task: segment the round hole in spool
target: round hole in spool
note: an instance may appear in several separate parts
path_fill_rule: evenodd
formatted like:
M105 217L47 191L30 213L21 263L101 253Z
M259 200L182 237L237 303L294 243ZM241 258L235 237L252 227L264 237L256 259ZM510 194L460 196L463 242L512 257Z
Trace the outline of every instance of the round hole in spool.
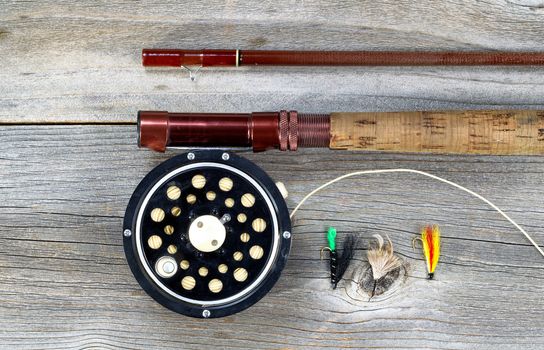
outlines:
M171 208L171 214L175 217L176 217L180 216L181 212L181 209L179 207L175 206Z
M187 203L192 205L192 204L196 203L196 196L193 194L189 194L186 198Z
M239 261L243 260L243 253L239 251L237 251L233 253L233 259L237 261Z
M165 215L164 211L160 208L154 208L151 212L150 214L151 218L154 222L160 222L164 220L165 216Z
M243 213L241 213L237 215L237 221L241 223L245 223L247 220L247 215Z
M164 233L168 235L172 235L174 231L174 227L171 225L166 225L164 228Z
M244 207L248 208L252 207L255 203L255 196L249 193L245 193L241 198L241 202Z
M255 218L252 223L252 227L254 231L259 233L263 232L266 228L266 222L264 219L260 218Z
M184 270L187 270L190 266L190 264L188 260L182 260L180 263L180 268Z
M244 282L248 277L248 271L244 268L238 268L234 271L233 275L236 281L240 282Z
M224 177L220 179L219 184L219 188L223 191L227 192L231 190L233 186L233 182L230 178L226 177Z
M205 277L207 276L209 271L208 270L206 267L200 267L198 271L198 272L201 277Z
M200 174L198 174L194 176L193 177L191 181L191 182L194 188L199 189L205 188L204 187L206 183L206 180L204 176Z
M229 208L232 208L234 206L235 202L233 198L227 198L225 201L225 206Z
M221 264L218 266L218 270L219 272L224 274L225 273L228 271L228 266L225 264Z
M148 245L151 249L155 249L155 250L160 248L162 244L162 240L160 236L156 235L152 235L148 240Z
M169 186L167 190L167 197L171 200L176 200L180 198L181 194L181 189L178 187L174 185L170 186Z
M181 285L183 289L187 290L191 290L195 287L196 283L196 280L191 276L185 276L181 281Z
M213 293L218 293L222 290L223 286L223 283L218 279L212 279L208 284L209 290Z
M208 191L206 194L206 198L210 201L211 201L215 200L216 196L216 193L212 191Z
M250 235L247 233L242 233L240 236L240 240L245 243L247 243L250 239Z
M252 259L257 260L262 258L264 254L264 251L262 247L258 245L255 245L251 247L249 251L249 254Z
M177 247L174 245L169 245L167 249L168 253L171 254L175 254L177 251Z

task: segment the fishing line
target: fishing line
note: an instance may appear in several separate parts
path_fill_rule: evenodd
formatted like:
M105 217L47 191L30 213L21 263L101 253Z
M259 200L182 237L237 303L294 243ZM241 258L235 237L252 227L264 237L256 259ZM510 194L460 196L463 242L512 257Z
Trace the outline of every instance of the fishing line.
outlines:
M539 252L544 258L544 252L529 234L516 222L503 211L489 200L481 195L463 186L451 181L426 172L412 169L407 169L400 168L396 169L383 169L358 171L345 174L327 182L308 193L296 206L293 210L290 215L291 220L302 205L311 197L320 191L329 186L344 179L355 176L371 174L396 173L410 173L422 175L442 182L459 189L479 199L487 204L517 228Z

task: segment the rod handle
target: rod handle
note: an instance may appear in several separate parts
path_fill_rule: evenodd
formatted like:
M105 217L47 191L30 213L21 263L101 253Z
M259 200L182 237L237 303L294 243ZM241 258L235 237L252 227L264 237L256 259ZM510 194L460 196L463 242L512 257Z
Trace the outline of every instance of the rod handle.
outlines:
M496 155L544 155L544 110L510 110L504 111L484 110L474 111L443 111L331 113L330 149L400 152L418 152Z

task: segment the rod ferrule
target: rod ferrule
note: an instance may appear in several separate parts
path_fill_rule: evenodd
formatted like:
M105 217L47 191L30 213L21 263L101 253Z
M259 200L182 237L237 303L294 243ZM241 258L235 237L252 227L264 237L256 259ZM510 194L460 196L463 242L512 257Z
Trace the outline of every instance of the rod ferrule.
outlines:
M156 151L163 152L169 147L197 148L201 147L238 148L252 148L255 153L271 149L289 150L294 151L301 147L328 147L330 142L330 116L326 114L299 114L295 111L265 112L256 112L248 114L238 113L231 114L225 113L170 113L162 111L139 111L138 116L138 145Z

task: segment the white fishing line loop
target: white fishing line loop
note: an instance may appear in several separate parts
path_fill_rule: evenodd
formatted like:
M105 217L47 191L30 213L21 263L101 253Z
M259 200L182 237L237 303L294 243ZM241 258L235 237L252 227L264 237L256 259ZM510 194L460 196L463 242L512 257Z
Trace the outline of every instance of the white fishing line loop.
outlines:
M338 177L318 187L306 195L297 205L290 214L290 218L293 219L294 215L307 200L318 192L331 185L337 182L350 177L361 175L372 174L395 173L410 173L422 175L450 185L470 194L486 203L517 228L539 252L544 258L544 252L528 233L524 229L493 203L481 195L456 183L426 172L412 169L406 169L400 168L398 169L388 169L368 170L352 172Z

